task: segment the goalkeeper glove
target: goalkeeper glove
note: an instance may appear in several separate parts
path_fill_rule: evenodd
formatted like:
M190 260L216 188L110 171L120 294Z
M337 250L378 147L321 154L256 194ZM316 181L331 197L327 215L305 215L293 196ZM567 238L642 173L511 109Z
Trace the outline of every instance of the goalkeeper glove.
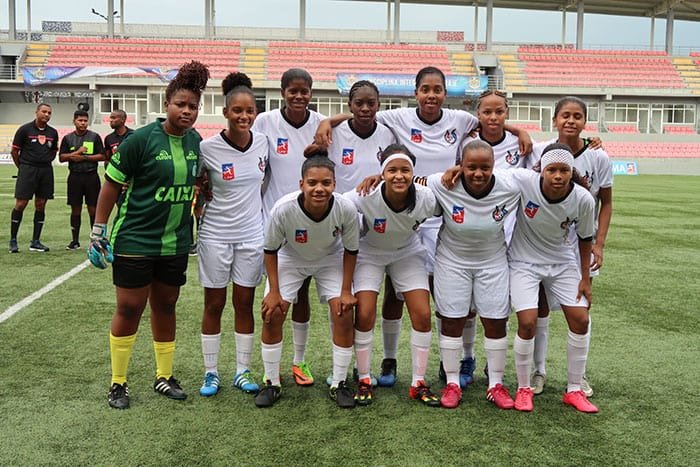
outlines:
M101 269L105 269L108 263L112 263L114 259L111 245L109 241L106 237L107 228L107 224L99 224L97 223L93 225L92 232L90 236L91 241L87 251L88 257L93 266Z

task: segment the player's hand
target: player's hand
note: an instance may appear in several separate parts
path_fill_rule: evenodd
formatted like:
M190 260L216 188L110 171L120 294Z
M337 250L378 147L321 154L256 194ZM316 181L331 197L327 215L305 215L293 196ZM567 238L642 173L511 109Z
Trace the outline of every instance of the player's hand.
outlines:
M362 197L368 194L372 191L378 186L381 181L381 176L379 175L367 176L356 188L356 190Z
M96 223L93 226L90 238L90 243L87 252L88 259L90 260L91 264L100 269L105 269L108 263L112 263L114 259L111 245L109 241L106 237L107 229L107 224L100 224Z
M338 316L341 316L346 313L353 313L358 301L356 297L352 293L348 292L341 292L340 301L340 308L338 312Z
M458 181L462 171L460 166L454 166L445 171L441 179L441 183L446 189L451 190L456 185Z
M282 298L279 292L269 292L263 299L261 307L261 315L263 322L269 324L277 313L278 314L283 317L286 315L286 307L284 306Z
M213 194L211 186L208 177L208 173L204 170L199 176L195 178L195 185L199 191L199 194L203 196L206 201L209 202L213 199Z
M591 266L591 271L595 271L601 268L603 263L603 247L597 244L593 244L591 248L592 257Z
M527 132L521 130L518 139L519 137L519 148L520 152L523 156L527 156L532 152L533 144L532 140Z
M320 122L314 137L314 143L319 145L323 147L328 147L332 142L332 127L331 123L329 119L325 119Z
M588 308L590 308L592 301L592 290L590 280L590 278L584 278L579 283L578 292L576 298L579 302L582 296L586 298L588 302Z
M589 147L592 149L603 149L603 143L600 137L596 136L592 136L594 137L587 138Z

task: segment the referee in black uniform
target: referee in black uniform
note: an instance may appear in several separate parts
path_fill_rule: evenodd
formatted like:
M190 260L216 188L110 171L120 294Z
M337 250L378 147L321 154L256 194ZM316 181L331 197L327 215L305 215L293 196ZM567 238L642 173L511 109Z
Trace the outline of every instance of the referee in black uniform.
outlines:
M11 154L15 165L19 168L15 191L15 206L11 214L11 229L9 245L9 253L19 253L17 236L25 208L31 199L35 198L35 207L33 235L29 251L46 252L50 249L40 242L40 237L44 222L46 201L54 198L54 180L53 169L51 164L56 155L58 147L58 132L52 127L48 125L52 112L52 106L42 103L37 106L34 120L19 127L13 139Z

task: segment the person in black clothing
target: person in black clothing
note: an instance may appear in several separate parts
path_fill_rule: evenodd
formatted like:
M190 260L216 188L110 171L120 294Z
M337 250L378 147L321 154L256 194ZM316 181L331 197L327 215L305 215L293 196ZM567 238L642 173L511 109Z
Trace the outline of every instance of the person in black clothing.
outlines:
M113 132L107 135L104 140L105 162L106 165L119 146L128 136L132 134L134 130L125 125L127 117L126 111L119 109L114 109L110 115L110 126L113 130Z
M66 246L66 250L76 250L80 248L79 237L81 222L81 211L84 198L90 219L90 227L94 224L96 205L101 186L97 170L99 161L105 160L102 138L96 133L87 129L89 116L85 110L76 110L73 121L76 130L64 136L60 146L59 156L60 162L68 162L69 172L67 183L67 204L71 206L70 224L72 233L72 241Z
M46 201L54 197L54 181L52 163L58 148L58 132L52 127L48 125L53 110L50 105L43 103L37 106L34 120L19 127L13 139L11 154L14 163L19 170L15 190L15 206L11 214L11 229L9 245L9 253L19 253L17 236L22 219L23 212L31 199L35 198L34 226L32 240L29 247L29 251L46 252L50 249L40 242L40 237L44 222Z

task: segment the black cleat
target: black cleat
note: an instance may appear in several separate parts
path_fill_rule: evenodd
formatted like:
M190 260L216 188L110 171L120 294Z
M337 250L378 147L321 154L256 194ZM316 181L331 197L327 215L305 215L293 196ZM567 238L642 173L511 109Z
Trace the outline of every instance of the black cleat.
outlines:
M352 408L356 405L355 397L355 393L350 387L346 386L345 381L341 381L337 387L331 387L329 393L329 397L336 402L337 406L341 408Z
M29 251L40 252L46 252L50 251L50 248L44 245L38 240L32 240L29 247Z
M122 384L114 383L110 389L108 393L108 403L110 407L117 409L127 409L130 405L128 387L126 383Z
M9 245L8 249L9 253L19 253L19 251L18 244L16 239L12 239L9 241Z
M187 397L187 395L181 387L178 381L172 376L168 379L162 377L157 379L154 383L154 391L166 396L166 397L177 400L185 400Z
M274 405L278 401L281 396L281 387L279 386L272 385L268 379L265 384L259 391L255 397L254 400L256 406L261 408L270 407Z
M80 243L75 241L71 241L66 247L66 250L79 250L80 248Z

